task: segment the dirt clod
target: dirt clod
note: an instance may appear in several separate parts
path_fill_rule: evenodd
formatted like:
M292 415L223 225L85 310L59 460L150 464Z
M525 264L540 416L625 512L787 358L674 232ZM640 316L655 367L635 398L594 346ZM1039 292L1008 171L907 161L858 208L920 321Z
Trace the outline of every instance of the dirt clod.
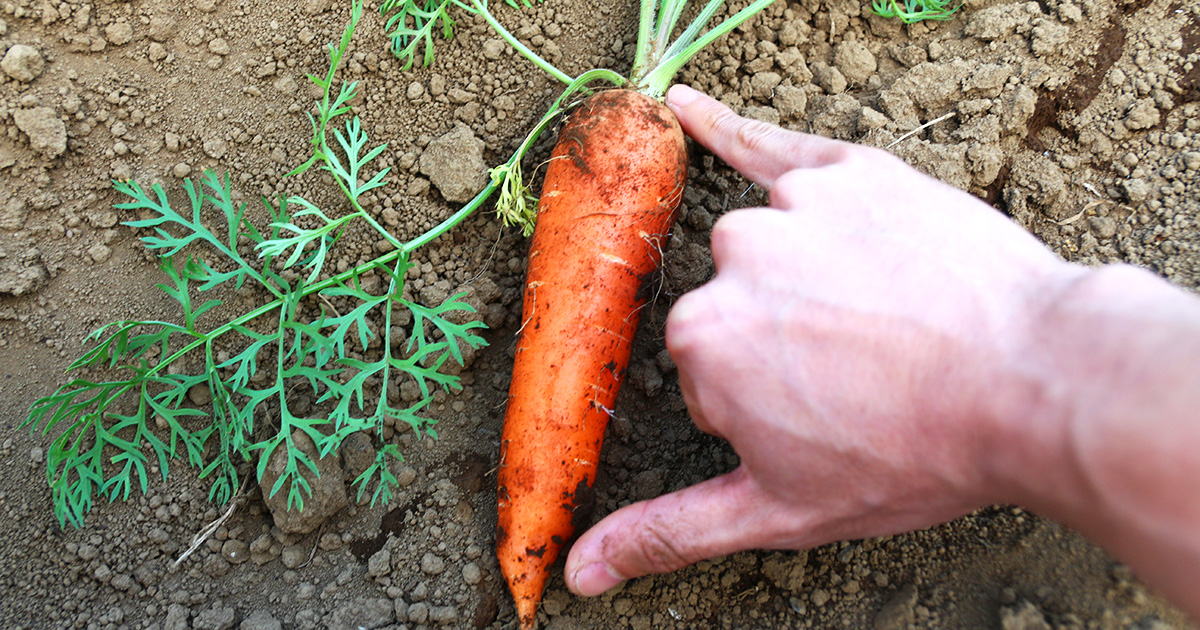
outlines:
M298 429L292 433L291 440L298 450L303 452L315 465L320 476L314 475L305 464L298 464L299 474L303 476L311 488L311 495L303 497L304 510L288 509L289 497L286 489L271 494L278 480L287 470L287 451L281 446L272 452L260 483L267 508L271 511L276 527L287 533L306 534L316 529L328 518L346 506L348 501L343 472L336 454L320 457L315 446L306 433Z
M422 154L420 160L420 172L429 177L431 182L447 201L458 203L467 202L486 184L486 173L488 166L483 159L484 141L476 137L468 126L458 125L449 132L431 141Z
M10 77L18 81L28 83L40 76L44 69L45 61L36 48L22 44L15 44L8 49L0 63L0 68Z
M836 47L834 55L834 63L838 71L851 83L857 85L865 84L868 78L876 71L877 65L876 58L867 47L860 42L855 41L844 41Z
M35 107L28 109L21 109L13 112L13 118L18 129L27 136L32 150L48 158L56 158L63 154L67 147L67 132L65 124L59 119L54 109L49 107Z

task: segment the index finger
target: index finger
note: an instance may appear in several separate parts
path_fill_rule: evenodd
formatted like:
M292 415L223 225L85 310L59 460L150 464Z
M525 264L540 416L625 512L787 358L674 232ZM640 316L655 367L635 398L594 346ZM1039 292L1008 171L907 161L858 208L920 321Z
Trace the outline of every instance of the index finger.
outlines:
M853 145L813 135L789 131L764 122L743 118L718 101L685 85L677 84L668 91L666 103L678 119L684 131L742 174L769 191L779 175L798 168L817 168L841 161Z

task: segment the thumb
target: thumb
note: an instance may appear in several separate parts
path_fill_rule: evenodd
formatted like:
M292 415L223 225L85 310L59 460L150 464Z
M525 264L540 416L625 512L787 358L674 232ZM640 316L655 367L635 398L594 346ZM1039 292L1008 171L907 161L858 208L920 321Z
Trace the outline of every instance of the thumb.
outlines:
M757 547L770 538L773 528L765 521L778 511L769 507L775 500L763 493L743 465L730 473L655 499L627 506L607 516L580 537L570 551L565 567L567 587L574 593L584 596L596 596L626 580L652 573L664 573L679 569L701 560Z

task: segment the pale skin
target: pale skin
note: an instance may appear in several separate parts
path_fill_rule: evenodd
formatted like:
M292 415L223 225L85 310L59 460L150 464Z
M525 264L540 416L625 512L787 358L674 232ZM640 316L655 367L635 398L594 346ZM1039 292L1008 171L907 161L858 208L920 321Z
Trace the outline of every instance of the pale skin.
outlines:
M630 578L676 570L703 559L750 549L802 549L842 540L894 534L935 525L990 504L1018 504L1074 528L1132 567L1146 582L1195 618L1200 613L1200 300L1147 272L1124 266L1089 268L1063 262L1025 231L980 200L920 174L882 151L796 133L738 117L720 103L688 88L675 86L666 101L690 136L770 193L770 207L731 211L712 228L715 279L678 299L668 317L666 339L690 414L700 429L728 440L742 460L735 471L686 489L619 509L584 533L570 551L565 570L568 588L580 595L597 595Z

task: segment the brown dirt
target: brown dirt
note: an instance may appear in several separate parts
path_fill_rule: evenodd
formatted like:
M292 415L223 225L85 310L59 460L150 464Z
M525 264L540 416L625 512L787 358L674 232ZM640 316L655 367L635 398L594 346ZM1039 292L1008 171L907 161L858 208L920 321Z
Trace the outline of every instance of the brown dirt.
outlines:
M257 492L180 568L170 566L196 532L220 515L193 472L181 470L125 503L98 502L83 530L58 528L43 475L49 438L14 430L34 400L53 391L86 333L104 323L129 316L169 319L177 315L154 285L163 277L126 222L134 212L115 210L111 177L178 188L179 174L229 170L240 197L302 193L326 207L339 207L336 191L317 174L283 177L308 155L310 89L304 74L324 72L325 45L340 33L348 11L327 0L278 5L230 0L140 1L8 0L0 4L0 53L19 43L36 49L46 66L30 83L0 76L0 349L4 425L14 429L0 440L0 625L11 628L270 628L430 627L509 628L514 614L492 553L497 440L517 323L525 241L483 212L418 254L413 293L431 301L468 282L487 287L488 347L463 372L465 390L434 402L440 441L397 436L407 459L396 471L406 484L387 506L351 505L305 537L278 531ZM751 116L807 131L884 147L921 123L954 114L891 149L914 165L992 202L1068 259L1090 265L1121 260L1144 266L1193 291L1200 288L1200 5L1176 0L968 1L953 22L906 26L874 17L859 0L779 0L770 10L700 55L679 77ZM927 531L793 552L739 553L665 576L640 579L596 600L575 599L554 576L541 613L548 628L1190 628L1189 621L1142 586L1128 570L1070 531L1018 509L995 507ZM388 189L367 199L367 209L403 238L426 230L456 209L422 173L420 156L433 141L463 122L485 145L484 162L504 160L557 92L557 86L510 51L484 55L492 35L481 21L463 15L456 40L438 42L435 65L402 73L387 51L372 4L342 74L362 82L355 110L374 139L387 142ZM706 236L716 216L759 199L737 174L697 148L685 207L667 252L662 294L644 319L597 483L597 516L731 469L737 461L725 443L695 431L687 417L661 335L670 301L712 274ZM595 66L628 70L636 4L548 2L520 12L496 4L502 19L571 75ZM338 264L365 263L378 245L366 230L352 230L340 244ZM227 296L235 308L255 301L254 293Z

